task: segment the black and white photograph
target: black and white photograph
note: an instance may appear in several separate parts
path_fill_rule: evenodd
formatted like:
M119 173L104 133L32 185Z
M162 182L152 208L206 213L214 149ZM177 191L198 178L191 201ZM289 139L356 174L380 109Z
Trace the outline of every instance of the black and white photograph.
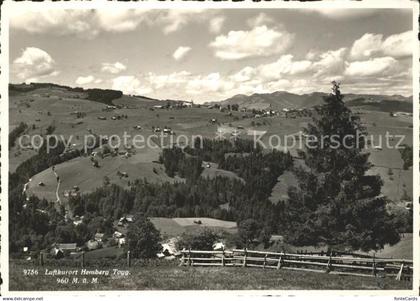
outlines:
M4 294L68 291L216 291L251 291L259 295L267 291L351 291L360 293L418 296L418 191L418 111L418 4L409 0L368 6L362 1L351 6L337 6L337 2L297 5L219 3L182 5L169 3L128 5L73 2L42 4L4 1L2 12L2 75L4 80L1 103L2 165L1 274Z

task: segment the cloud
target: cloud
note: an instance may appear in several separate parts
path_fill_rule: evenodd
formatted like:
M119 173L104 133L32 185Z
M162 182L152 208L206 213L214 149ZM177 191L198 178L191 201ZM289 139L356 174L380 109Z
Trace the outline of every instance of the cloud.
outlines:
M352 8L354 9L348 8L343 9L337 8L333 8L323 7L325 8L311 9L306 9L301 11L307 14L311 14L316 13L324 17L334 20L351 20L370 17L371 16L378 13L376 9L368 9Z
M36 81L40 78L48 76L53 76L58 75L58 71L55 68L55 62L51 56L45 51L41 49L34 47L26 47L22 52L21 56L17 58L13 61L12 70L16 75L20 79L28 82L31 81Z
M211 73L206 76L199 76L189 80L186 86L186 93L193 95L201 95L208 92L224 92L232 89L234 84L230 82L223 79L219 72L216 73Z
M114 78L112 81L112 89L119 90L123 91L124 93L129 94L141 95L148 94L152 92L152 90L150 87L144 86L141 83L139 79L138 79L134 76L121 76Z
M191 51L191 47L185 46L179 46L172 55L174 59L178 61L179 60L183 59L187 54L188 53Z
M397 71L399 63L397 60L391 57L383 57L379 58L374 58L369 60L363 61L357 61L346 64L346 68L344 74L350 76L364 76L364 77L381 75L383 76L391 74Z
M118 33L132 31L136 29L140 24L148 23L151 15L152 11L145 9L140 10L128 9L123 10L95 10L95 16L92 20L98 29L109 32L116 32Z
M222 28L225 21L225 17L219 16L212 18L209 23L209 31L216 34L220 32Z
M214 49L214 55L219 58L225 60L235 60L258 56L268 56L281 53L288 49L294 39L294 35L287 32L268 28L267 26L263 25L248 31L231 31L226 35L219 35L208 45Z
M11 17L11 28L25 31L36 34L46 34L60 36L74 35L80 38L87 39L92 39L102 32L122 33L133 31L143 26L159 26L165 35L179 30L192 22L201 23L207 22L210 18L215 18L214 30L223 22L215 16L219 13L214 10L208 10L190 9L186 10L152 9L124 9L108 10L104 9L90 10L62 10L54 9L39 11L30 11L29 9L14 13Z
M348 49L344 47L336 50L330 50L320 54L318 61L314 62L313 66L316 71L316 76L326 75L324 74L332 75L341 74L344 69L344 63L345 57L347 53Z
M84 85L92 83L96 82L95 81L95 77L91 75L87 76L80 76L76 79L75 83L78 85Z
M266 14L264 13L259 13L259 14L247 20L247 24L248 24L250 28L258 27L258 26L275 24L275 23L274 19L273 19Z
M119 62L115 62L117 63L103 63L102 66L101 70L102 72L106 72L112 74L117 74L121 72L126 70L127 68L125 65Z
M381 50L382 44L382 35L380 34L376 34L366 33L359 39L354 42L350 52L350 57L354 59L358 59L371 56L375 53L379 52Z
M407 31L402 33L392 35L384 39L382 34L378 34L366 33L360 38L354 42L350 52L350 57L353 59L359 59L368 58L372 56L382 55L396 57L406 57L412 55L413 49L413 35L412 31Z
M86 39L90 39L94 37L98 34L98 30L92 23L92 19L94 16L94 12L90 10L46 10L33 12L22 10L11 16L10 23L11 28L13 28L26 31L30 33L41 34L46 33L59 36L71 35L75 35Z
M414 50L414 44L414 39L412 31L407 31L402 33L389 36L382 44L382 50L384 54L389 56L396 57L404 57L411 56Z

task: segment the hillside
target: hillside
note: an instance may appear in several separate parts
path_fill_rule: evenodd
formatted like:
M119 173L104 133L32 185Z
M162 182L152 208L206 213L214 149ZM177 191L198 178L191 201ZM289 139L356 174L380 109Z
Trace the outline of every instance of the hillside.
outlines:
M86 90L50 84L10 85L10 131L22 121L28 125L25 135L44 134L47 126L54 125L55 129L54 134L72 137L72 143L76 149L82 145L84 135L91 133L102 135L123 135L124 131L131 135L140 134L147 136L154 134L153 127L169 127L176 133L175 137L182 135L200 135L213 139L220 128L235 129L239 127L243 128L243 138L252 138L244 133L255 131L268 131L262 140L266 144L269 134L286 135L296 133L305 127L310 118L304 117L293 119L275 116L257 120L251 117L244 118L242 112L233 111L231 116L221 111L204 107L196 107L180 109L153 109L154 105L163 103L163 101L140 96L125 95L113 100L113 104L119 107L113 110L106 110L106 104L87 99ZM129 181L140 178L146 178L153 182L172 182L179 179L168 178L161 165L156 162L161 149L140 149L129 158L118 156L114 158L109 157L99 161L101 168L94 168L88 158L82 156L56 166L62 181L58 191L62 197L65 191L77 184L83 192L91 191L103 184L103 177L108 176L112 182L126 187ZM370 134L383 134L388 131L392 134L405 135L404 143L412 146L412 118L408 116L390 117L389 111L411 111L411 99L400 96L376 96L348 94L344 99L361 113L361 117ZM381 174L384 181L383 193L397 202L406 190L411 195L411 170L405 171L401 170L402 163L399 151L385 149L381 151L371 151L370 161L376 165L370 172ZM321 104L324 93L300 95L284 92L276 92L271 94L237 95L222 103L236 103L243 107L261 107L271 104L273 108L292 107L298 108ZM56 179L50 169L33 176L33 182L28 185L28 192L52 201L56 201ZM21 148L17 145L10 150L10 171L14 172L15 168L25 160L36 154L36 150ZM273 190L271 201L275 202L286 197L288 185L294 183L289 173L285 173ZM219 169L213 162L211 167L204 169L202 176L211 178L218 176L237 177L234 173ZM123 115L128 117L121 120L111 120L115 115ZM117 171L127 172L128 178L119 177ZM83 113L83 116L76 116L75 112ZM38 182L44 182L45 186L38 186ZM156 139L156 144L161 145L160 139ZM393 176L387 175L392 168ZM295 154L295 149L291 147L290 151ZM98 120L103 116L107 120ZM210 122L214 118L218 123ZM141 125L141 130L135 129Z
M231 104L229 105L237 104L241 107L260 110L269 108L270 107L275 110L281 110L286 108L291 109L309 108L323 103L323 98L328 94L319 92L299 95L283 91L278 91L273 93L260 94L256 93L248 96L247 95L239 94L222 101L221 104L226 105ZM360 107L377 111L382 111L389 112L393 111L412 112L412 97L406 97L399 95L384 95L352 94L346 94L344 100L350 107Z

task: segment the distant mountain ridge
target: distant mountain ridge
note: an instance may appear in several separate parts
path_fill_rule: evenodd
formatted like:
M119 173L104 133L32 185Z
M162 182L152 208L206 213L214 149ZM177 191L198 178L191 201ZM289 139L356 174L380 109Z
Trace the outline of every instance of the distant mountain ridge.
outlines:
M278 91L271 93L267 93L261 94L257 93L250 95L239 94L219 102L223 105L228 105L237 104L248 109L256 109L258 110L272 108L273 110L292 109L298 109L307 108L323 104L323 98L327 96L327 93L317 92L299 95L283 91ZM344 100L350 107L365 107L371 110L384 111L388 112L397 111L412 112L412 97L407 97L399 95L384 95L356 94L350 93L348 94L344 94Z
M238 94L234 96L221 101L203 103L205 104L214 103L218 103L222 105L237 104L242 108L261 110L271 108L274 110L307 108L323 104L323 98L329 94L321 92L315 92L301 95L292 93L285 91L277 91L272 93L255 93L251 95ZM413 112L412 104L413 98L399 95L384 95L344 93L344 101L351 107L359 107L375 111L393 112L397 111L408 112ZM50 83L32 83L27 85L23 84L9 84L9 92L12 94L22 92L26 92L40 88L57 89L63 89L74 92L87 93L86 98L95 101L111 104L122 96L122 92L117 90L103 89L85 89L78 87L72 87ZM155 102L180 101L182 100L161 99L151 98L146 96L132 95L140 101Z

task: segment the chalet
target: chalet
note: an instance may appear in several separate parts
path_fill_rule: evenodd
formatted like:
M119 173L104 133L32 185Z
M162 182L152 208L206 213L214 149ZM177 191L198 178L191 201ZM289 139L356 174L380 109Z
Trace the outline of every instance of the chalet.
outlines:
M178 239L176 238L172 238L162 243L161 242L162 250L162 251L156 254L158 258L161 258L174 259L176 255L177 256L181 254L180 253L176 247L176 244Z
M113 238L115 239L120 238L124 236L124 234L118 231L115 231L113 234Z
M182 107L193 107L193 102L189 102L185 101L186 102L182 102Z
M80 216L75 216L73 222L74 225L77 226L83 223L83 216L79 217Z
M125 216L124 216L119 219L118 226L125 226L129 223L132 223L134 220L133 215L127 215Z
M76 251L77 247L76 243L59 243L55 245L57 246L55 247L57 247L62 250L65 251Z
M64 257L64 254L67 253L73 252L77 250L77 246L76 243L55 243L52 247L50 251L50 254L54 257L58 259Z
M92 239L87 242L86 241L86 246L88 249L89 250L94 250L98 249L102 246L100 241L92 240Z
M98 242L101 242L101 244L104 237L104 233L96 233L94 237L94 240Z
M223 251L225 248L225 243L223 242L218 242L214 243L212 247L214 251Z
M270 240L269 238L269 242L273 244L276 243L283 243L284 239L285 238L281 235L271 235Z
M126 239L123 235L122 237L116 238L114 238L115 243L117 243L119 248L120 248L126 244Z

